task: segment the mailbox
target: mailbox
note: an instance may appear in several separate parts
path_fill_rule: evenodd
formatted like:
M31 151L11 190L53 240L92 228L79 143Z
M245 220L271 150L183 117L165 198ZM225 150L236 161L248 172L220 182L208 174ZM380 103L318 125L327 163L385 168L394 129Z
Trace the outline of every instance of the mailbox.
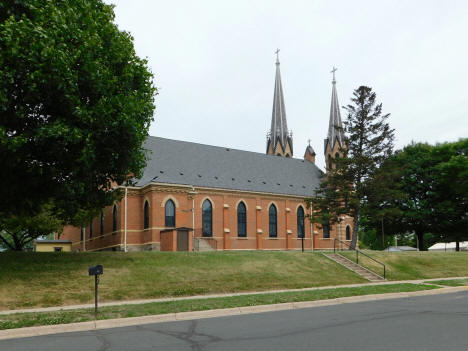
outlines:
M89 274L90 276L95 275L102 275L103 273L103 266L101 265L95 265L97 266L93 266L89 267Z

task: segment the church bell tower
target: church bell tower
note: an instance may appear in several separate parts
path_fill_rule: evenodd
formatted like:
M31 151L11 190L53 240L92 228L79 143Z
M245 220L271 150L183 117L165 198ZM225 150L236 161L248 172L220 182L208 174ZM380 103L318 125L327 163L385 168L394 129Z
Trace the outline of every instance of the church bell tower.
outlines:
M267 136L266 154L287 157L293 157L293 150L292 133L288 131L283 93L281 81L279 56L278 58L279 48L275 51L277 56L276 63L276 73L274 91L272 118L270 131Z
M332 87L332 93L330 113L329 124L328 132L327 137L324 141L324 150L326 166L327 171L333 167L333 159L342 154L342 150L346 148L346 143L343 130L340 112L340 108L337 95L336 86L335 73L337 69L333 68L331 72L333 74Z

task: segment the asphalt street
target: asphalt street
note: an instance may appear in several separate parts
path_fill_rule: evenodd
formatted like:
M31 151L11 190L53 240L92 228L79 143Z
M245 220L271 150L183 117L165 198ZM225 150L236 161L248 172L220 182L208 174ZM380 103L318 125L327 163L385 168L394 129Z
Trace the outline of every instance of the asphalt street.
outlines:
M456 293L355 303L303 309L165 323L160 323L85 332L69 333L0 341L0 351L58 351L64 350L68 351L167 350L256 350L348 350L371 351L390 350L430 351L451 350L468 350L468 291Z

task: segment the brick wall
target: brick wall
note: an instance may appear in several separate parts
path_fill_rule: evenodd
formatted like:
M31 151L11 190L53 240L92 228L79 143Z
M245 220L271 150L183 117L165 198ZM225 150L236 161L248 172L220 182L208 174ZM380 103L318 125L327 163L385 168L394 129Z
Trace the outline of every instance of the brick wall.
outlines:
M190 187L152 184L143 188L129 188L127 198L127 250L158 250L160 246L160 231L165 229L165 204L170 198L176 205L176 227L194 228L195 237L202 237L202 204L207 198L212 204L213 223L212 221L213 237L217 242L217 249L236 250L257 249L272 250L301 249L301 240L298 236L297 225L297 208L302 205L306 215L310 212L301 198L297 197L213 189L195 188L196 195L190 195ZM89 224L85 228L85 241L81 241L80 228L68 226L64 228L64 233L61 238L72 240L72 250L122 250L124 245L124 199L115 204L117 211L117 230L113 232L113 205L104 209L104 232L100 233L100 218L93 219L93 236L89 238ZM352 218L347 217L343 223L331 226L330 239L324 239L322 229L315 225L312 230L309 218L304 218L305 229L304 248L308 250L313 249L333 249L333 238L337 237L344 241L346 225L350 225L352 230ZM247 237L238 237L237 206L242 201L246 206ZM273 203L277 209L277 238L269 237L269 208ZM144 230L144 204L146 200L149 205L149 227ZM192 215L192 200L194 205L194 219Z

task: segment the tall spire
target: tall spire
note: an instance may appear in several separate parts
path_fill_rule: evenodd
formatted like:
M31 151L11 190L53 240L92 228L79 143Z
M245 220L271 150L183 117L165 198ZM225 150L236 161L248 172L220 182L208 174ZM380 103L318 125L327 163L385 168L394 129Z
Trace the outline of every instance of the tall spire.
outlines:
M275 50L276 56L276 74L275 79L273 105L271 127L267 142L267 154L271 154L292 157L292 136L289 132L287 126L286 114L281 80L279 56L279 49Z
M336 88L335 72L338 70L334 66L331 72L333 74L332 87L332 93L330 113L328 134L325 140L325 148L324 152L326 153L327 146L328 142L330 145L330 149L333 149L337 140L341 149L343 147L344 135L342 128L342 124Z

